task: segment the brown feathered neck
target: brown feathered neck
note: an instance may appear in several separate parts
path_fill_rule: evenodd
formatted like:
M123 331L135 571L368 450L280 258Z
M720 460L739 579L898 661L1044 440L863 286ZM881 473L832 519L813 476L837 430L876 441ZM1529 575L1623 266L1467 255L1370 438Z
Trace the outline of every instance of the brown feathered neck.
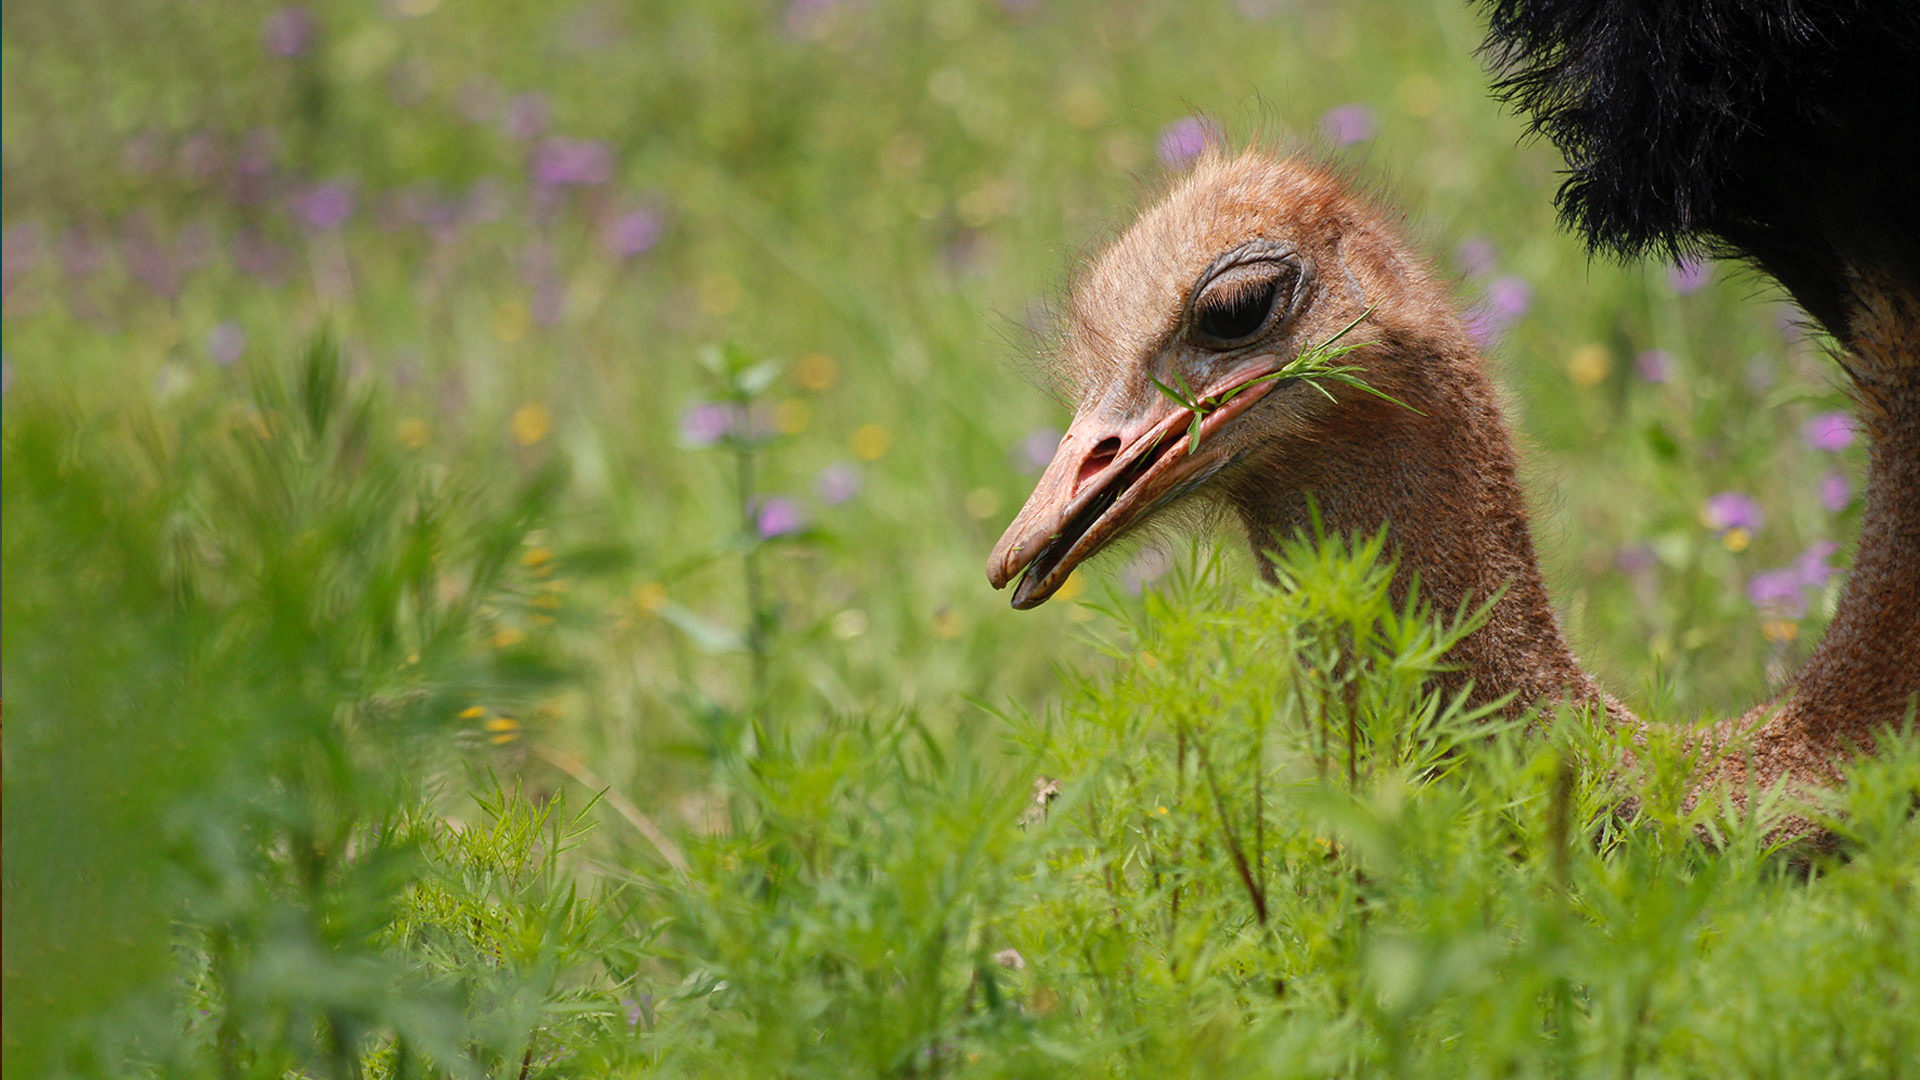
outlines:
M1339 420L1320 429L1320 452L1240 473L1225 494L1257 554L1279 538L1310 530L1315 507L1328 535L1359 538L1386 529L1396 563L1395 598L1404 603L1417 579L1419 596L1443 619L1498 598L1482 627L1462 641L1448 657L1456 669L1440 681L1453 690L1472 684L1475 704L1511 697L1510 712L1563 699L1624 715L1582 668L1563 633L1538 566L1512 438L1478 354L1465 341L1450 310L1429 311L1438 331L1427 337L1401 330L1370 351L1369 365L1402 365L1423 371L1418 386L1398 386L1416 412L1378 400L1349 401Z

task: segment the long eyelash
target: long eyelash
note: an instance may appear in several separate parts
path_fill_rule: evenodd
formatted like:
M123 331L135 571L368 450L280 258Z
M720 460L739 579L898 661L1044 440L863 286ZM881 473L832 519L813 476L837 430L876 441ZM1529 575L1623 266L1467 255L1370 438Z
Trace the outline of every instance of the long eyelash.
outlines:
M1267 290L1277 291L1282 284L1278 279L1267 277L1245 277L1220 283L1203 297L1202 306L1217 309L1228 309L1257 298Z

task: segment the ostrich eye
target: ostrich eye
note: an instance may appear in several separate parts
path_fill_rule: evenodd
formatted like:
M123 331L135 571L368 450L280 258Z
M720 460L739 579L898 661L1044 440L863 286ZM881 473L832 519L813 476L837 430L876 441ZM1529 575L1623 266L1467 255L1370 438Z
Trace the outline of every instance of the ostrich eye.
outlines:
M1245 266L1221 275L1208 284L1194 302L1191 321L1192 335L1198 345L1215 349L1235 347L1244 344L1266 328L1294 276L1278 266L1268 264L1260 266Z

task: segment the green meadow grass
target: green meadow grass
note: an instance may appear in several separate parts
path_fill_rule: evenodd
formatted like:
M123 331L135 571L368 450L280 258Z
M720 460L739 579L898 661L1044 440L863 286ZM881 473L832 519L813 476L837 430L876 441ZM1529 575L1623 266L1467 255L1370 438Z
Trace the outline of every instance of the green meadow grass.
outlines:
M1666 267L1595 264L1552 219L1558 159L1488 97L1473 13L1451 3L532 3L10 4L0 16L5 168L4 667L15 709L5 760L4 1061L22 1076L1183 1075L1904 1076L1920 1058L1918 742L1900 739L1817 814L1843 838L1838 855L1769 849L1770 800L1750 819L1683 805L1684 754L1656 739L1626 776L1608 736L1577 715L1519 730L1440 698L1423 683L1471 612L1394 611L1376 537L1301 539L1286 550L1286 589L1259 588L1233 531L1108 555L1039 611L1015 614L985 583L984 558L1067 419L1036 368L1072 267L1165 178L1162 154L1201 129L1314 148L1372 184L1475 317L1521 436L1547 576L1579 652L1641 716L1679 726L1739 712L1787 678L1825 625L1858 521L1863 448L1821 419L1846 407L1830 364L1767 285L1720 264L1703 283Z

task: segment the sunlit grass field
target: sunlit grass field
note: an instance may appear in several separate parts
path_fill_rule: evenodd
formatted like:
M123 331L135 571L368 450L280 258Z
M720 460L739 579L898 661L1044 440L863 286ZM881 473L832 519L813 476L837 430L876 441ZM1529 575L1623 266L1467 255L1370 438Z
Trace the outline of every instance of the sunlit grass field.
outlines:
M1682 810L1679 752L1647 752L1646 813L1621 823L1606 739L1572 716L1531 735L1491 728L1421 688L1453 628L1389 608L1365 545L1296 548L1294 591L1257 591L1237 533L1108 555L1038 612L1015 613L985 584L985 553L1025 496L1068 415L1037 372L1070 274L1211 132L1326 156L1395 207L1482 337L1520 433L1547 577L1578 651L1640 715L1676 725L1735 714L1778 687L1822 632L1857 528L1863 456L1830 362L1774 289L1731 265L1594 263L1553 221L1559 158L1489 96L1475 13L1458 4L1261 0L1183 5L796 0L756 4L369 0L297 7L86 3L10 3L4 11L4 660L13 720L5 755L5 1062L23 1075L1754 1075L1900 1075L1920 1054L1915 753L1895 748L1835 810L1847 855L1809 863L1764 849L1764 823L1735 822L1703 847L1713 808ZM1336 693L1323 652L1336 625L1381 627L1363 694Z

